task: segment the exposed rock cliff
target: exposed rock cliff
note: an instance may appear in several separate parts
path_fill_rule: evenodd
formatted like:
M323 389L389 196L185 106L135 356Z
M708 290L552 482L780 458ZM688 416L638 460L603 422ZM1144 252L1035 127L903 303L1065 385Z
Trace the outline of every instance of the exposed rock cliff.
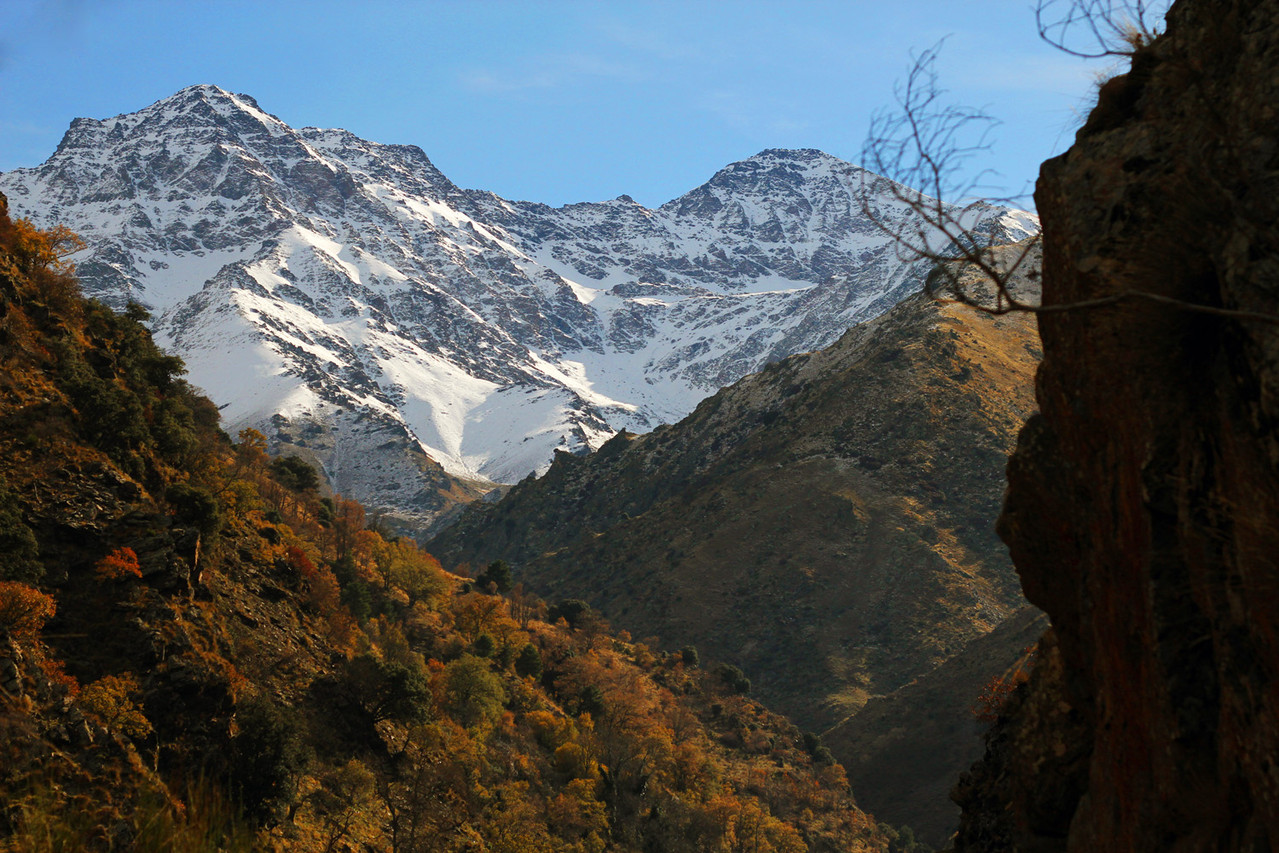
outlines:
M1010 467L1010 491L1001 525L1029 599L1050 614L1056 641L1015 715L993 734L987 759L957 790L967 812L956 850L1269 850L1279 843L1279 367L1279 110L1279 3L1274 0L1186 0L1173 6L1166 35L1134 55L1131 72L1108 82L1072 149L1043 167L1036 196L1044 228L1044 304L1061 306L1115 297L1109 304L1040 315L1045 358L1036 382L1041 414L1026 425Z

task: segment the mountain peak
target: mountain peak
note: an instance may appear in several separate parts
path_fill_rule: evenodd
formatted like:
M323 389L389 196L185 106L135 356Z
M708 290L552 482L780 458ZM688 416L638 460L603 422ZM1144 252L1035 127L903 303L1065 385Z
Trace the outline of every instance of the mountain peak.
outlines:
M277 117L262 110L254 98L243 94L233 94L213 84L195 84L159 100L136 112L118 115L107 119L77 118L72 121L55 154L67 154L74 151L77 158L85 156L85 152L115 143L133 144L133 140L169 141L178 133L202 135L210 131L240 138L265 134L272 137L292 133L291 129Z
M216 85L207 83L198 83L182 88L172 95L160 100L169 101L192 97L219 98L228 98L232 96L230 92Z
M0 175L17 213L43 225L66 224L89 243L75 261L87 291L114 304L137 300L154 312L156 333L186 359L192 381L218 398L232 427L260 427L282 446L310 447L337 489L427 521L455 498L403 486L421 482L428 456L457 478L514 482L549 462L554 448L589 449L623 427L638 430L686 415L704 395L780 357L830 344L854 321L877 314L920 286L924 269L900 265L880 232L860 217L854 166L816 149L768 149L722 170L705 185L653 211L625 197L555 209L458 188L416 147L369 142L345 130L288 127L249 96L198 83L126 116L74 121L59 152L43 165ZM228 339L243 342L228 359Z
M204 83L185 87L172 95L157 101L148 108L165 105L179 106L200 101L230 108L247 109L266 114L251 95L240 93L233 93L216 85Z
M850 174L859 167L817 149L766 149L745 159L727 165L713 176L704 187L734 187L740 189L744 182L770 184L778 181L792 183L814 173Z
M839 159L819 149L808 148L798 149L768 148L746 159L750 161L761 160L783 160L805 162L810 162L818 160L832 160L837 161Z
M263 110L252 96L232 93L212 84L196 84L183 89L173 95L159 101L131 116L143 116L155 113L170 115L200 115L212 118L216 117L236 123L245 119L276 130L291 130L279 118ZM116 117L121 120L129 116Z
M802 149L791 149L771 148L729 165L726 169L737 167L754 169L767 168L788 168L809 171L822 168L834 171L845 171L858 168L855 165L819 149L808 148Z

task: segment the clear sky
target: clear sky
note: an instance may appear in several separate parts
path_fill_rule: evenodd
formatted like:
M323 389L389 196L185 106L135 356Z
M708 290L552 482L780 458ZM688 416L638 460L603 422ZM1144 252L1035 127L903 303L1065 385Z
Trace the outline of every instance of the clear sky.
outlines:
M893 84L909 70L911 53L947 37L939 63L942 84L957 103L982 107L1002 121L989 159L979 165L1001 173L991 194L1009 197L1031 188L1040 161L1068 147L1104 66L1071 58L1039 41L1030 0L785 0L576 2L484 0L342 0L253 0L0 0L0 170L39 164L52 153L71 119L130 113L196 82L253 95L262 107L293 126L341 127L372 141L419 145L445 174L461 186L556 205L628 195L652 208L700 184L723 166L767 148L817 148L857 163L871 113L892 103Z

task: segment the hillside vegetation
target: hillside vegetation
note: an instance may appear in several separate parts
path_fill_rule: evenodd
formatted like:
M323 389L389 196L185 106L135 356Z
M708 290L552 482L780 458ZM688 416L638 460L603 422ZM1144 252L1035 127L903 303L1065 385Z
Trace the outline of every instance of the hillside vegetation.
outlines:
M356 503L319 493L316 471L296 457L269 459L262 435L246 429L234 442L219 430L216 408L182 380L183 364L155 348L135 306L120 314L80 296L73 274L58 260L75 238L10 220L0 200L0 804L0 850L159 850L790 851L881 850L902 843L856 808L840 766L793 725L743 696L733 671L701 670L692 650L671 654L632 641L579 602L547 606L516 587L502 564L488 565L475 583L449 573L412 543L382 534Z
M692 643L708 658L742 667L759 696L806 727L822 731L859 709L871 695L889 692L925 673L995 626L1022 603L1008 555L993 530L1004 490L1004 466L1017 430L1034 408L1031 381L1039 353L1033 319L1022 315L994 318L918 295L875 320L855 327L828 349L787 358L713 395L682 421L641 436L621 433L590 457L560 454L546 476L521 482L497 504L476 504L428 545L451 568L504 559L530 587L547 596L584 598L637 636L655 635L672 648Z

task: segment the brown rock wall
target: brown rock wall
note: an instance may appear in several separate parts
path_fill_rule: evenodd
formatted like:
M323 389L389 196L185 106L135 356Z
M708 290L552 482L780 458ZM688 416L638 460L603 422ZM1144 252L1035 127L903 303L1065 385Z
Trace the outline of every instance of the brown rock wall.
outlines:
M1041 415L1027 425L1009 469L1010 489L1001 525L1028 598L1051 615L1063 667L1056 686L1039 685L1083 717L1071 749L1090 755L1079 798L1049 832L1012 801L1003 843L975 829L992 806L981 797L1031 771L1010 755L1052 751L1053 730L1042 720L1013 718L993 740L988 759L958 791L968 810L956 850L1267 850L1279 845L1279 432L1279 112L1279 3L1274 0L1186 0L1172 8L1167 35L1134 57L1132 71L1100 88L1099 103L1068 153L1045 164L1035 193L1044 228L1044 304L1062 306L1119 296L1112 304L1040 315L1044 360L1036 382Z

